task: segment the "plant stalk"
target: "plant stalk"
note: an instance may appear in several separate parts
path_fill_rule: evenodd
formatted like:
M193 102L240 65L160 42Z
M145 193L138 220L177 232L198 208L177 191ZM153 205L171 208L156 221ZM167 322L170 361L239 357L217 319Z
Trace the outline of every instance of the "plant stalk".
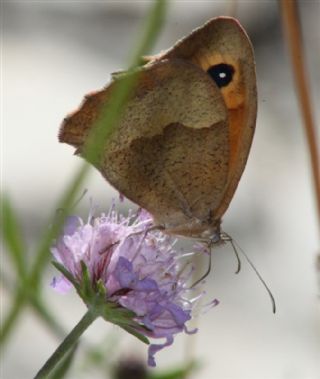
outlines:
M92 309L88 309L88 310L79 322L67 336L39 371L33 379L43 379L47 378L50 373L76 343L80 337L84 332L93 322L99 315L94 311Z
M301 111L310 155L311 166L314 184L314 188L318 214L318 220L320 225L320 171L319 154L317 142L316 128L311 105L309 79L308 81L306 68L304 60L304 51L303 47L301 27L298 12L296 0L281 0L282 16L286 32L287 43L290 51L295 82L297 90L297 96L301 107Z

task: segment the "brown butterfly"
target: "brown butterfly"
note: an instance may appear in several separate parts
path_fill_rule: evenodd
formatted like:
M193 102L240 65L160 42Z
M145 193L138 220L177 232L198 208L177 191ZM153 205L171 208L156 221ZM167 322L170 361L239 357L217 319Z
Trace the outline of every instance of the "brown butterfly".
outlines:
M117 125L106 143L101 163L98 168L104 177L118 190L128 198L150 212L155 217L155 223L162 226L167 233L196 237L208 238L219 242L221 218L228 208L246 164L254 132L257 107L255 64L252 46L246 33L237 20L227 17L219 17L211 20L178 42L170 49L156 56L147 58L146 64L142 66L137 85L133 91ZM87 137L103 106L111 96L116 82L123 79L117 74L111 83L104 89L86 97L80 109L65 119L59 134L60 141L74 146L80 155Z

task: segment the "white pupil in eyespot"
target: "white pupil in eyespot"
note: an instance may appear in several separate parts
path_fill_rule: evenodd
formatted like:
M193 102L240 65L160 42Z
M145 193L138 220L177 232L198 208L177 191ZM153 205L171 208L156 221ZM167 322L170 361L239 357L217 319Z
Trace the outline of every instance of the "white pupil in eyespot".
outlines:
M207 72L215 82L219 88L227 86L231 81L232 81L235 70L233 66L225 63L221 63L210 67L207 71Z

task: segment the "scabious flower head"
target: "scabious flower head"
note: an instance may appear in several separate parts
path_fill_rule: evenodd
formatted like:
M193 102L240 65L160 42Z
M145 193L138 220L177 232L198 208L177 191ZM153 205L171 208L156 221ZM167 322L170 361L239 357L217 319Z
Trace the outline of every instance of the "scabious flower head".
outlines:
M84 262L88 272L92 287L97 289L97 283L102 283L105 289L105 301L114 303L135 313L134 321L140 326L137 331L148 337L155 338L165 338L165 342L161 344L150 344L148 362L149 366L155 366L154 356L156 352L173 343L174 335L183 331L187 332L186 322L191 319L191 313L194 302L187 299L187 292L191 290L188 285L192 269L184 264L184 269L180 268L181 253L174 249L175 239L153 228L153 220L147 212L141 210L136 214L132 214L127 217L118 214L112 206L108 214L103 214L99 217L90 216L85 224L81 218L73 216L68 218L62 234L51 250L57 262L64 266L76 282L81 282L83 273L82 266ZM64 293L72 284L63 276L52 281L53 288Z

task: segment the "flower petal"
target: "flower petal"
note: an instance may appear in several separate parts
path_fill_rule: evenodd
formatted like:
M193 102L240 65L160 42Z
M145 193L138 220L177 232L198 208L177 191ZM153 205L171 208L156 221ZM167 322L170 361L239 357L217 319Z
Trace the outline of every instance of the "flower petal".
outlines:
M151 344L148 349L148 365L152 367L154 367L156 366L156 362L155 361L154 356L156 353L164 348L169 346L172 345L172 344L174 340L172 336L168 336L166 339L166 342L163 344Z

